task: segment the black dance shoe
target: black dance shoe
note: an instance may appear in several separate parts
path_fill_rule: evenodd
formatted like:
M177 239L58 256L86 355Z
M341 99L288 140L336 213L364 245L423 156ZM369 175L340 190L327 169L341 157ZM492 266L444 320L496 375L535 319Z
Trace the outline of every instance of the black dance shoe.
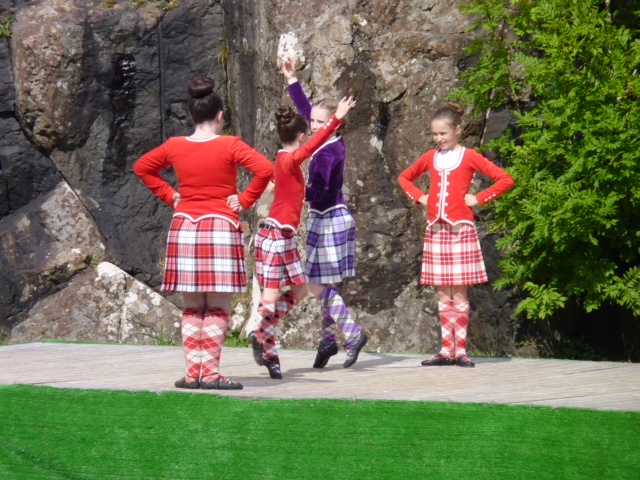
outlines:
M236 381L231 380L224 376L220 375L218 379L212 382L200 381L200 388L203 389L232 390L239 390L243 389L243 385Z
M199 380L191 381L187 381L185 377L180 378L182 379L177 380L174 384L176 388L189 389L198 389L200 388L200 384Z
M325 346L320 346L317 350L317 354L312 368L324 368L327 364L330 357L335 355L339 352L338 346L335 342Z
M264 366L266 366L269 372L270 377L273 379L282 379L281 366L280 367L279 357L275 356L268 359L264 359Z
M461 367L468 367L472 368L475 367L475 363L465 354L456 358L455 363L457 365Z
M344 363L343 367L348 368L356 363L359 354L361 350L368 341L368 337L362 331L356 343L352 347L348 348L346 361Z
M429 359L422 361L420 365L427 366L448 366L456 364L456 360L449 358L442 354L438 353L433 357Z
M264 365L263 356L263 344L258 341L257 337L253 331L247 335L247 339L248 339L252 347L253 351L253 358L257 365L262 366Z

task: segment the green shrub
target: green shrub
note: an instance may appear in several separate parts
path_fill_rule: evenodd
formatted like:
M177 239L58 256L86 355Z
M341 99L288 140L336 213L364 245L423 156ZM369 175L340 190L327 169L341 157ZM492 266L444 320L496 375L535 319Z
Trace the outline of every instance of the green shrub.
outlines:
M0 40L7 40L11 38L12 32L12 18L8 18L1 21L0 22Z
M474 113L485 115L493 109L510 109L515 119L503 136L485 146L506 161L517 187L491 207L495 217L490 226L492 230L504 234L497 245L506 255L501 264L504 276L494 284L499 288L514 288L526 298L519 304L518 312L524 312L531 318L547 318L570 302L578 302L585 311L593 311L608 303L621 305L640 316L640 41L640 31L631 29L616 21L618 12L607 11L608 2L593 0L473 0L464 6L465 12L478 18L474 28L485 31L467 50L468 55L478 55L478 64L462 73L467 82L451 96L474 106Z

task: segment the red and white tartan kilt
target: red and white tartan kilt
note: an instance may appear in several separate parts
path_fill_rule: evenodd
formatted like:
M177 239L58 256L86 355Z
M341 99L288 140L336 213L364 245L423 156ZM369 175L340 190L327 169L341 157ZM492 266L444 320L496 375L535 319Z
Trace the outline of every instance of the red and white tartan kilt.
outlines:
M295 237L285 238L279 229L272 229L260 228L257 234L255 248L256 274L261 288L281 289L286 286L303 284L307 281Z
M421 278L421 284L435 286L469 285L487 282L488 278L476 229L473 225L466 223L454 225L439 220L426 229L424 245Z
M246 271L242 229L238 229L228 221L217 217L205 217L196 222L182 216L175 216L172 221L168 236L164 277L162 287L164 291L239 293L246 292Z

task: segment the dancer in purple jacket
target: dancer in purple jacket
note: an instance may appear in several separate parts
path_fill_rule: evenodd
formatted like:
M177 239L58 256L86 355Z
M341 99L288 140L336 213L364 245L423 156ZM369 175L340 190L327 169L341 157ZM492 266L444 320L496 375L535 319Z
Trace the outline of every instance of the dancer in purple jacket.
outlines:
M309 204L306 270L309 289L322 304L322 335L313 368L324 368L330 357L338 353L336 333L338 325L346 337L347 357L343 368L351 367L357 360L360 351L367 342L367 336L353 320L345 303L336 288L336 283L342 282L345 278L355 276L354 266L356 231L355 221L346 206L343 194L344 170L346 151L343 139L337 132L315 152L311 159L305 199ZM282 63L282 71L288 83L288 91L299 113L308 120L313 133L323 126L335 112L339 102L331 99L325 99L312 106L297 78L294 63L288 59Z

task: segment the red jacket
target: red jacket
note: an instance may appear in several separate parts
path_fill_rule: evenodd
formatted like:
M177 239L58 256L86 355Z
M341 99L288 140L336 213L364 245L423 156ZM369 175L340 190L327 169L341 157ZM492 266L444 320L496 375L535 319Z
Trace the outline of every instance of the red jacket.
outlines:
M300 223L305 195L305 178L301 167L305 160L309 159L328 139L338 128L342 122L333 115L304 145L292 152L280 150L276 158L274 200L270 210L268 220L282 228L287 228L297 232Z
M428 227L440 219L454 225L461 223L473 223L474 218L473 209L465 204L464 197L469 191L475 172L481 172L497 183L475 195L480 205L486 205L510 189L515 185L512 177L506 172L474 150L463 148L456 164L446 168L441 168L436 160L437 149L430 150L423 155L412 165L402 172L398 179L400 185L416 204L418 200L425 193L412 182L426 172L430 173L430 184L427 207Z
M181 198L174 214L189 217L193 222L205 217L220 217L229 221L238 229L240 216L227 204L227 197L236 193L243 209L248 209L257 201L268 184L273 173L273 166L269 160L237 137L229 136L218 136L208 141L195 141L182 137L173 137L157 148L143 155L133 166L134 171L151 191L163 201L173 207L173 196L177 191L161 177L160 171L172 165L177 177ZM237 188L237 174L239 164L254 174L249 186L239 194Z

